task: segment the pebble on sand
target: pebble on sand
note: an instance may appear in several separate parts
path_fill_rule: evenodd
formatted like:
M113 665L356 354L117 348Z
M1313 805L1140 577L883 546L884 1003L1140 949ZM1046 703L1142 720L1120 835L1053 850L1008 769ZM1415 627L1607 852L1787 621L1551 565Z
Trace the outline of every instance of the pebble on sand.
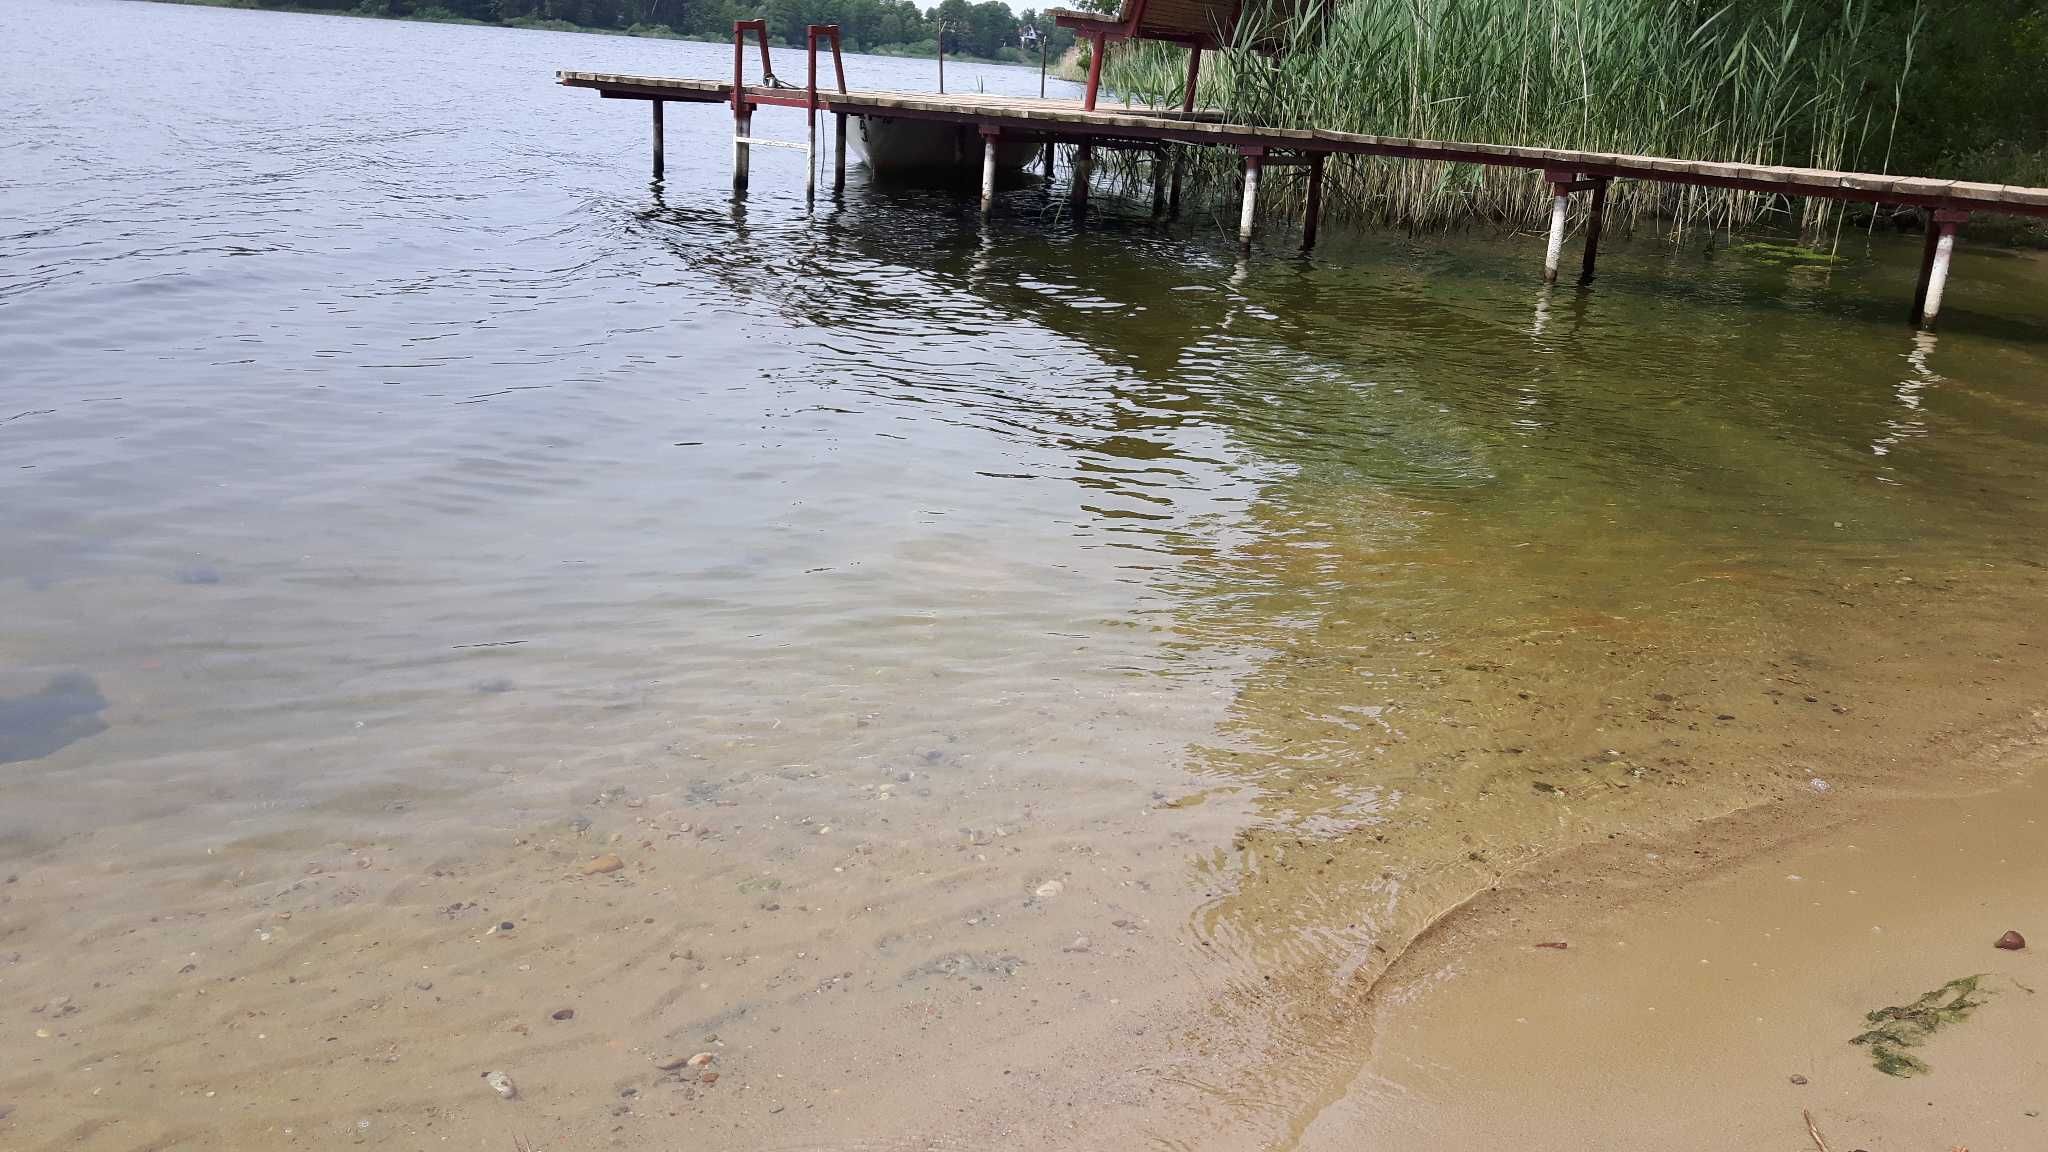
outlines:
M1038 898L1047 899L1058 896L1063 890L1064 884L1058 880L1049 880L1035 888L1035 894Z
M556 1010L551 1013L551 1019L555 1021L567 1021L572 1020L575 1016L575 1009L566 1007Z
M486 1074L485 1079L488 1086L501 1098L507 1100L514 1099L517 1095L517 1089L510 1077L502 1071L493 1071Z
M1789 1077L1790 1083L1796 1086L1805 1086L1810 1082L1804 1075L1794 1074Z
M619 871L625 866L623 861L617 854L607 853L593 858L582 865L581 870L583 875L607 874Z
M1995 943L1995 947L2006 950L2023 950L2026 946L2026 940L2019 932L2010 930L2002 935Z
M707 1066L715 1061L716 1057L714 1053L706 1051L697 1053L687 1059L687 1066L700 1068Z

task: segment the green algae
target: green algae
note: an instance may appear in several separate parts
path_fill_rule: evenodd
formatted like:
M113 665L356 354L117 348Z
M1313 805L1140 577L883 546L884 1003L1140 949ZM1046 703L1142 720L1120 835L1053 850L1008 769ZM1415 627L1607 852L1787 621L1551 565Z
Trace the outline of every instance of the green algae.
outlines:
M1986 1003L1978 998L1980 974L1955 979L1906 1005L1880 1008L1865 1014L1871 1028L1850 1040L1852 1044L1869 1047L1875 1068L1889 1076L1904 1077L1928 1072L1930 1066L1905 1050L1921 1044L1943 1026L1964 1021L1974 1009Z

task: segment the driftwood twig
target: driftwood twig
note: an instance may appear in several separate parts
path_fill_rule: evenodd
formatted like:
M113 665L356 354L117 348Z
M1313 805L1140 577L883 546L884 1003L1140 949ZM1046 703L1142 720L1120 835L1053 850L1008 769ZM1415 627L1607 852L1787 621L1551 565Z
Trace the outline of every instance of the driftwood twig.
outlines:
M1809 1110L1802 1110L1802 1115L1805 1121L1808 1132L1819 1152L1832 1152L1819 1131Z

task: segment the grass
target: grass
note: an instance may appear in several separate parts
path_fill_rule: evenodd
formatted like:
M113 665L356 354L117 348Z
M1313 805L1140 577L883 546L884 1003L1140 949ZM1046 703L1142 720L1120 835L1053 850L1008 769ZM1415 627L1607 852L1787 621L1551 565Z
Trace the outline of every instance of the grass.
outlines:
M1876 35L1868 0L1339 0L1326 21L1310 11L1289 18L1250 0L1233 44L1205 59L1198 99L1237 122L1415 137L1829 168L1883 167L1922 21L1918 7L1902 34ZM1332 158L1327 175L1326 212L1426 228L1482 218L1519 228L1540 226L1550 203L1539 173L1393 158ZM1840 223L1836 204L1749 192L1623 181L1609 200L1609 220L1631 228L1652 218L1676 229L1776 224L1819 239ZM1148 43L1113 52L1105 63L1107 81L1131 103L1177 107L1184 87L1186 53L1177 47ZM1237 179L1236 157L1217 151L1195 159L1198 176L1233 189ZM1250 50L1252 41L1270 32L1289 47L1272 56ZM1276 189L1276 204L1299 197L1299 188Z

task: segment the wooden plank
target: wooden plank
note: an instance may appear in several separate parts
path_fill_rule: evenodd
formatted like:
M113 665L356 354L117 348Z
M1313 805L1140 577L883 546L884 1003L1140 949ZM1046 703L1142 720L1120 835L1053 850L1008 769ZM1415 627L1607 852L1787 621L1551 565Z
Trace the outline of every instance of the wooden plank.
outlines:
M1079 101L883 90L818 93L819 108L843 115L902 115L1025 130L1037 136L1105 144L1121 140L1243 148L1276 147L1306 153L1340 153L1536 169L1569 169L1587 176L1615 176L1771 193L2048 216L2048 189L1931 178L1474 142L1446 141L1228 123L1217 114L1137 107L1083 109ZM641 76L563 70L556 75L562 85L591 88L608 97L725 103L734 99L730 82L682 77ZM747 103L802 105L803 91L748 85L739 94Z

